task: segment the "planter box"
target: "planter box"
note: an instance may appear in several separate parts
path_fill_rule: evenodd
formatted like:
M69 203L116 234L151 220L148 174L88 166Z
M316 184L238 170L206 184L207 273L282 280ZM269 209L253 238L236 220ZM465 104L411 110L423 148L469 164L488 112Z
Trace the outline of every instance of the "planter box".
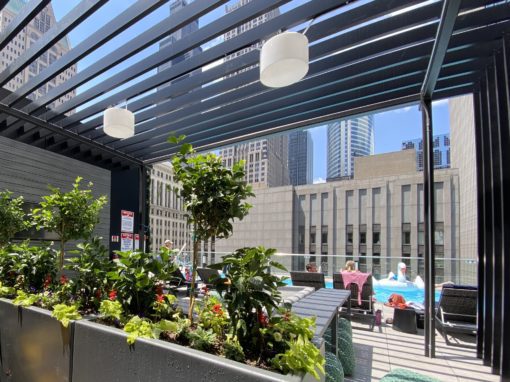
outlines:
M59 321L52 317L49 311L34 307L22 308L15 305L9 300L0 299L0 351L1 381L22 382L66 382L70 380L70 375L72 340L72 323L67 329L62 327Z
M126 342L127 335L121 330L84 320L75 322L74 331L74 342L72 376L72 382L108 381L113 382L139 382L146 381L157 382L170 381L174 382L225 381L259 382L264 381L279 381L306 382L317 381L309 375L302 377L291 375L287 376L250 366L189 348L159 340L138 339L133 347L128 346Z

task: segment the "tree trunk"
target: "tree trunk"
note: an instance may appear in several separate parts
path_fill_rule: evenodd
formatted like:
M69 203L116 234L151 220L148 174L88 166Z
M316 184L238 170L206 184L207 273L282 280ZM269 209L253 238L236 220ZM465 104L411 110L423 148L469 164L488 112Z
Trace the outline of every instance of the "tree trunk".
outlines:
M59 271L62 272L64 264L65 248L65 243L62 239L61 242L60 256L59 261Z
M200 243L194 235L193 242L193 246L192 269L192 276L190 292L190 304L189 306L188 317L193 325L193 312L195 300L196 278L197 274L197 270L199 259L199 245Z

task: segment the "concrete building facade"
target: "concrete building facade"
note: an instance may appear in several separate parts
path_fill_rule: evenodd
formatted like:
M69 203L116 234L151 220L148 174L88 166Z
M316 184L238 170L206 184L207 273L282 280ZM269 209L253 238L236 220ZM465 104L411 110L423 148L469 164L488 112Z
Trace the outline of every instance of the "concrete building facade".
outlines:
M366 116L343 120L333 122L328 125L327 138L327 180L333 180L343 178L348 178L354 176L354 158L374 154L374 119L373 115Z
M7 45L0 54L0 69L4 70L28 49L52 27L56 24L56 20L51 3L50 3L37 14L30 23L17 34ZM46 51L5 85L6 90L14 91L44 70L65 54L71 49L67 36ZM34 100L44 95L76 74L78 65L74 64L37 89L37 90L27 96L29 99ZM4 30L18 13L22 11L28 0L11 0L0 12L0 31ZM51 103L49 107L55 107L73 98L76 94L76 90L73 90ZM74 110L68 113L74 113Z
M451 167L458 169L459 175L460 222L460 253L462 258L469 259L475 259L478 257L477 204L477 186L475 153L475 129L473 99L473 95L466 95L449 99L450 134L452 139L451 152Z
M171 240L174 244L174 248L181 248L186 244L185 251L191 250L191 231L187 223L183 204L181 199L175 190L180 188L180 184L175 182L171 164L165 162L154 165L151 171L150 178L150 209L149 213L151 245L151 249L155 251L164 245L165 240Z
M279 253L298 254L302 256L283 256L279 258L289 269L303 270L306 262L315 261L321 265L322 271L330 275L344 266L346 260L353 259L358 263L359 269L373 273L377 277L383 277L391 271L396 272L398 261L406 262L410 277L424 274L423 178L420 172L406 170L404 174L396 175L396 167L405 161L411 162L410 170L415 169L414 153L403 153L376 155L362 159L378 163L385 162L389 173L381 172L375 177L371 171L357 173L354 179L310 185L285 187L256 191L256 197L249 201L254 206L245 220L234 223L234 233L231 238L216 242L216 251L227 252L240 247L259 245L276 248ZM436 247L436 282L459 277L461 263L457 261L459 254L459 177L456 169L437 170L435 175L436 221L435 243Z
M449 168L451 160L450 153L450 134L442 134L433 136L433 145L434 167L436 169L440 169ZM423 161L423 143L421 138L414 139L402 142L402 150L414 149L416 151L417 171L423 171L424 162Z
M313 141L310 132L306 131L295 131L290 133L289 132L288 143L288 158L289 178L290 184L295 186L313 183Z

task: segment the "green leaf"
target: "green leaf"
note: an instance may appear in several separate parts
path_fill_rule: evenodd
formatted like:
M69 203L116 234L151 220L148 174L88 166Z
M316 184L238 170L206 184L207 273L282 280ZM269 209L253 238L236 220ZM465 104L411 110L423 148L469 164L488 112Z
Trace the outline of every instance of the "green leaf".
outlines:
M67 328L71 320L78 320L82 318L78 311L78 307L76 305L56 304L53 308L52 316L59 320L64 327Z

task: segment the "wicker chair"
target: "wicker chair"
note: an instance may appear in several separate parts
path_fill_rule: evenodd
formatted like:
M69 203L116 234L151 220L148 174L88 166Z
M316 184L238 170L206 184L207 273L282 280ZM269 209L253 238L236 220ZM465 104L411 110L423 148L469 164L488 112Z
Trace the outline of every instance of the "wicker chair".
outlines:
M477 331L477 297L478 291L474 288L466 289L455 287L443 287L435 317L437 329L443 336L448 345L472 348L472 345L468 345L453 343L448 339L448 335L463 334L476 335Z
M333 289L349 289L351 292L350 302L351 308L350 314L348 314L346 309L343 309L341 314L344 316L349 315L349 318L357 318L364 321L368 321L370 326L370 330L373 330L375 323L375 314L373 300L374 293L373 288L372 276L368 275L366 282L363 284L361 292L361 305L358 300L358 285L354 283L349 284L349 288L345 288L343 278L341 273L333 273ZM348 301L343 307L347 307Z
M216 281L220 279L220 276L217 270L215 270L208 268L197 268L197 272L203 284L210 288L214 287L216 285Z
M291 275L292 285L297 286L301 286L312 287L316 290L323 288L325 288L325 282L324 273L312 272L294 271L296 272L290 272Z

